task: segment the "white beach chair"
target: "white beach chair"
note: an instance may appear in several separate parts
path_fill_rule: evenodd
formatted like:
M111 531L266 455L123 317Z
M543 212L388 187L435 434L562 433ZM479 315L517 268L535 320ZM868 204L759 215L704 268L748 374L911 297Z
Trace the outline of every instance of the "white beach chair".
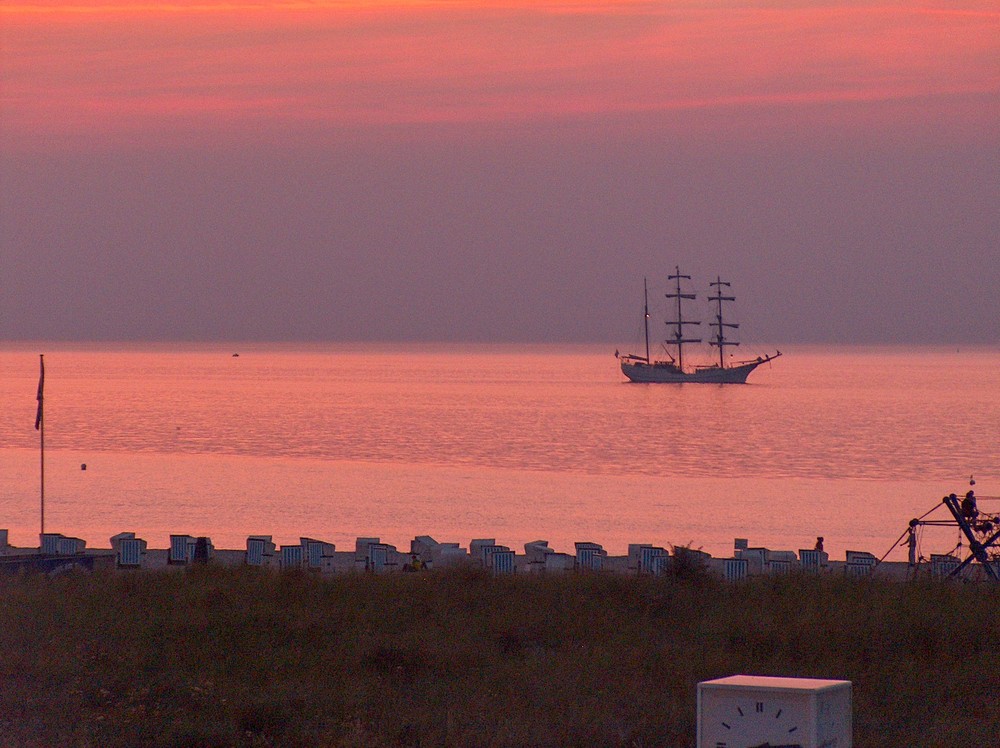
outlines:
M248 566L268 566L275 553L276 547L272 540L272 536L258 535L248 536L246 547L246 554L245 561Z
M432 536L417 536L410 542L410 556L415 555L425 566L433 562L435 552L441 545Z
M57 554L63 556L70 556L84 553L86 544L84 540L79 538L62 536L58 539L57 548Z
M381 542L379 537L357 537L355 547L355 567L359 570L368 570L370 565L370 546Z
M411 540L411 553L415 553L419 554L428 551L432 548L438 546L439 544L433 537L426 535L421 536L415 536L413 540Z
M119 544L121 540L130 539L135 539L135 532L122 532L110 537L110 541L112 549L117 551Z
M328 566L332 566L332 561L335 551L335 546L334 544L309 538L300 538L300 543L304 550L305 564L307 568L314 570L322 570Z
M40 553L44 555L57 555L59 548L59 542L64 536L60 533L44 533L40 535Z
M940 578L945 578L951 575L954 570L959 566L960 562L958 558L949 554L931 554L931 573L933 577Z
M869 552L865 552L846 550L845 573L849 576L854 576L859 577L871 575L877 563L876 557Z
M525 543L524 547L525 553L525 563L528 571L544 571L546 562L546 556L554 552L554 549L548 547L548 542L544 540L538 540Z
M555 551L548 546L548 541L544 540L535 540L524 544L525 556L531 562L544 561L544 556Z
M813 549L800 549L798 553L799 557L800 566L803 572L812 573L817 573L828 565L828 555L826 552Z
M570 571L575 568L576 561L575 556L569 554L557 552L545 555L545 573L558 573Z
M497 546L495 538L487 539L474 539L470 541L470 553L471 557L488 568L488 564L485 554L485 549Z
M768 562L794 562L797 560L796 553L790 550L768 550L766 558Z
M766 554L766 563L765 568L768 574L775 575L784 575L790 573L793 565L798 560L794 551L768 550Z
M386 544L380 543L370 543L368 547L368 555L366 567L367 570L378 573L386 571L389 564L389 553L392 547Z
M460 547L458 543L441 543L431 550L431 559L432 565L436 568L452 565L467 563L470 557L466 549Z
M741 558L746 560L748 565L747 574L752 575L763 574L765 570L765 566L767 558L768 549L763 547L754 547L740 550L735 555L736 558Z
M368 557L369 545L374 543L376 544L381 542L379 537L357 537L355 551L356 559L363 560Z

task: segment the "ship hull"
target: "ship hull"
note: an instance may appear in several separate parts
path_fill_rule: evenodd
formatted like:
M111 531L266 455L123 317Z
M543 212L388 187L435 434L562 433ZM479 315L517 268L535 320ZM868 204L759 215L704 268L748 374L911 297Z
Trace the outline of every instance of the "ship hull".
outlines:
M754 361L724 368L714 367L699 368L692 371L683 371L668 363L655 362L651 364L641 361L621 361L621 370L630 381L640 383L695 383L718 384L745 384L750 373L768 359Z

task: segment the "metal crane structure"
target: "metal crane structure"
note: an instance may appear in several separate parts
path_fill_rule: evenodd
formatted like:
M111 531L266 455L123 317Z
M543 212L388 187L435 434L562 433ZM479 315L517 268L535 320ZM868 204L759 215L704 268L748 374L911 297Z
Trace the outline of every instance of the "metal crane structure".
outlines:
M899 539L903 540L909 535L913 547L915 543L915 534L919 527L957 527L960 535L959 541L952 553L957 551L967 544L968 555L950 569L946 576L959 577L973 562L978 562L983 574L995 581L1000 582L1000 515L982 511L978 505L978 500L971 486L975 485L975 480L970 478L970 489L961 500L954 492L945 496L940 503L920 517L910 520L908 528ZM927 519L943 505L951 515L951 519ZM979 497L992 499L996 497ZM911 554L911 565L914 560Z

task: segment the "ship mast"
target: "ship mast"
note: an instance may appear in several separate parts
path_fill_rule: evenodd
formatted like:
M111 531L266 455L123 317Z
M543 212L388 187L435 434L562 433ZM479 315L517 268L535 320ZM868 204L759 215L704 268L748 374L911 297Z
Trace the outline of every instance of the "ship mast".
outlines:
M723 321L722 310L723 301L734 301L735 297L722 295L722 287L731 287L731 283L722 281L719 275L716 280L709 285L715 288L715 296L709 296L709 300L717 303L715 321L709 324L715 328L714 336L709 342L711 346L717 346L719 350L719 368L725 368L724 352L725 346L738 346L739 342L726 339L724 332L724 328L738 329L739 325L734 323L727 323Z
M669 275L667 279L676 281L676 292L664 295L669 299L676 299L677 309L677 320L667 320L666 325L671 326L676 326L671 343L677 347L677 368L683 371L683 343L700 343L701 339L684 338L684 325L701 325L700 321L684 320L682 314L682 299L692 300L696 298L696 294L685 294L681 292L681 279L691 280L691 276L680 274L679 266L675 266L675 274Z
M644 276L644 318L645 340L646 355L645 360L647 364L650 363L649 336L649 320L648 297L647 279Z

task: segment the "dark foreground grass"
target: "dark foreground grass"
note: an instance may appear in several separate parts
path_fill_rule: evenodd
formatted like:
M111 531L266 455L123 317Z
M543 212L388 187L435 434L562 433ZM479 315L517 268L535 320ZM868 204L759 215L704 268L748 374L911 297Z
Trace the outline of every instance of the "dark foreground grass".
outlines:
M702 577L649 579L604 575L495 578L465 569L439 573L327 577L205 567L186 572L0 577L0 746L694 746L696 682L737 672L846 679L854 682L855 746L1000 746L1000 588L931 582L902 584L825 577L762 579L731 586Z

